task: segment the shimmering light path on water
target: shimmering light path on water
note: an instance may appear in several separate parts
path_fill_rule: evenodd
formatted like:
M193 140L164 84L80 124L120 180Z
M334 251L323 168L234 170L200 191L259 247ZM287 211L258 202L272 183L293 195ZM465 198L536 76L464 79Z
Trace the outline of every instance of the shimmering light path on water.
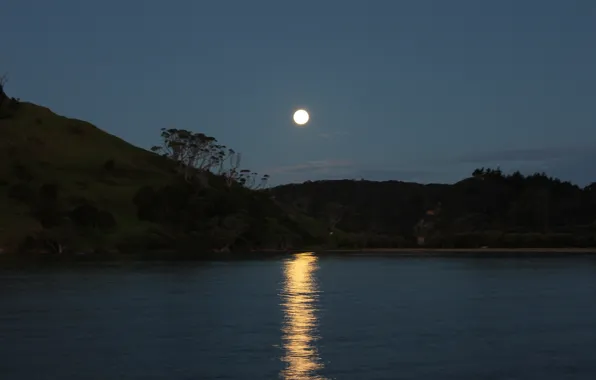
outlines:
M366 380L388 379L421 380L451 379L464 380L490 379L593 380L596 376L596 258L590 256L494 257L430 257L378 255L321 256L305 253L276 259L184 264L135 264L37 270L0 271L0 376L1 380L210 379L309 379Z
M323 366L316 347L318 323L317 313L318 291L315 273L317 266L317 257L312 253L301 253L285 261L284 265L285 281L281 295L284 314L283 335L283 347L286 354L281 358L288 366L281 372L281 377L288 380L311 379L318 379L317 373Z

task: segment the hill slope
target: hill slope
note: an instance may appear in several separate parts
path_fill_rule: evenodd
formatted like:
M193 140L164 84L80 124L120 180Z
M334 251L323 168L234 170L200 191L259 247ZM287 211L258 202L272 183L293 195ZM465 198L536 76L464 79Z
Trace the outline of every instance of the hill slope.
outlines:
M596 246L596 184L584 188L538 173L526 177L517 172L506 176L499 170L479 169L469 178L452 185L425 185L395 181L378 182L345 180L341 181L320 181L280 186L272 190L281 202L293 204L296 208L321 220L327 220L329 225L359 238L339 241L338 245L365 246L387 246L387 244L408 246L421 244L434 247L551 247ZM378 241L370 240L376 236L393 237L389 241L385 238ZM401 242L396 237L404 238Z
M60 116L43 107L14 100L4 103L0 111L0 248L12 250L62 250L62 246L88 250L100 247L146 250L151 248L176 249L182 244L198 252L224 249L277 248L317 241L313 234L323 230L320 223L304 215L298 215L289 207L283 207L272 200L268 192L251 190L243 178L254 174L233 166L234 178L214 174L208 170L191 169L199 177L189 180L187 170L181 175L180 162L136 147L85 122ZM201 134L194 134L208 140L216 155L224 148L216 140Z
M18 197L26 198L44 184L56 185L67 204L73 206L86 199L111 212L119 224L129 224L135 221L135 210L131 200L140 186L162 184L172 178L172 164L160 156L134 146L97 128L89 123L56 115L48 109L29 103L21 103L8 117L0 118L0 239L15 237L39 228L37 221L33 218L26 203L19 202Z

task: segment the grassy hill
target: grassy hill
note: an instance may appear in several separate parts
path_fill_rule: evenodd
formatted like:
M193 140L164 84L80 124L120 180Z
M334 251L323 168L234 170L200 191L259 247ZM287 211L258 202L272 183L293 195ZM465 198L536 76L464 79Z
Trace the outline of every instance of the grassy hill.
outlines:
M251 176L256 174L232 165L220 174L186 165L181 172L181 162L134 146L86 122L57 115L47 108L5 97L0 107L0 248L11 251L34 250L54 250L63 245L78 251L118 247L125 249L177 249L182 245L197 252L234 249L246 250L254 248L286 248L291 246L320 243L320 236L326 233L323 224L297 211L292 207L275 202L268 191L251 189ZM198 133L180 131L180 135L203 139L213 151L213 158L219 159L224 149L215 139Z
M24 102L7 115L6 104L3 110L4 117L0 119L0 241L20 239L29 232L40 229L39 223L32 216L28 205L14 198L27 198L44 184L53 184L57 186L67 206L75 206L85 199L112 213L119 225L131 228L139 224L134 206L131 200L141 186L153 186L167 183L173 176L172 163L160 156L132 145L86 122L57 115L47 108Z

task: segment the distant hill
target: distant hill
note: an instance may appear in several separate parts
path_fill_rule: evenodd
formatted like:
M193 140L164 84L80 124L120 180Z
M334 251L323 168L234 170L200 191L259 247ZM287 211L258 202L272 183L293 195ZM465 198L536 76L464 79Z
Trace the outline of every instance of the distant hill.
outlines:
M563 182L539 172L526 177L518 172L506 175L497 169L481 169L475 170L471 177L452 185L436 184L425 185L395 181L376 182L363 180L321 181L280 186L272 190L279 201L293 205L302 212L311 215L320 220L327 220L332 227L347 233L350 237L337 242L340 246L408 246L417 245L446 248L509 247L579 247L596 246L596 184L581 188L568 182Z

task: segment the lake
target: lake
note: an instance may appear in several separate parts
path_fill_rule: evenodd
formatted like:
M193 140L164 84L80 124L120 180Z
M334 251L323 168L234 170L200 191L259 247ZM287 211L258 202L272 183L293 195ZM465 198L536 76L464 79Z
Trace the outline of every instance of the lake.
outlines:
M0 271L0 377L4 380L53 379L249 379L460 379L596 379L596 257L583 255L498 257L459 256L429 257L384 254L320 255L305 253L275 258L207 263L88 265L72 267Z

